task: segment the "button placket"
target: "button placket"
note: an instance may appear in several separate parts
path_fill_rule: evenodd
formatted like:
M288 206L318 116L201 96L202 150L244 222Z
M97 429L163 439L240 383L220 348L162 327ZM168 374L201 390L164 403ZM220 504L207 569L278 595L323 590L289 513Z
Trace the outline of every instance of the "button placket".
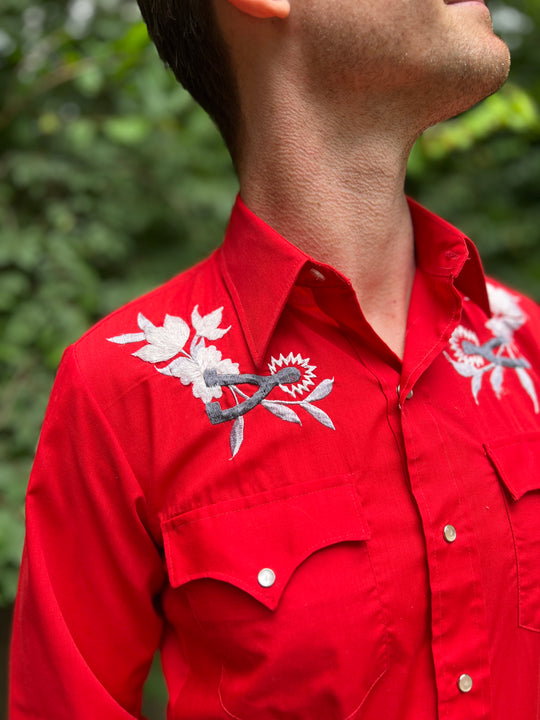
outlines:
M433 634L432 650L438 681L440 715L444 714L442 709L447 702L454 707L459 715L466 703L469 720L479 720L490 692L488 665L489 649L487 628L481 606L477 601L479 572L474 545L471 541L473 535L466 508L452 492L455 486L451 484L441 493L441 485L436 480L441 469L440 455L447 459L450 471L453 464L442 439L440 446L430 449L433 462L429 467L417 462L419 448L423 449L422 423L416 421L422 412L421 404L407 401L399 386L401 403L406 410L400 415L412 490L423 516L435 520L426 536L428 564L434 568L432 590ZM467 611L475 620L477 632L472 635L468 622L459 622L452 614ZM467 668L469 672L446 674L449 665L459 668ZM467 593L471 601L461 610L458 602Z

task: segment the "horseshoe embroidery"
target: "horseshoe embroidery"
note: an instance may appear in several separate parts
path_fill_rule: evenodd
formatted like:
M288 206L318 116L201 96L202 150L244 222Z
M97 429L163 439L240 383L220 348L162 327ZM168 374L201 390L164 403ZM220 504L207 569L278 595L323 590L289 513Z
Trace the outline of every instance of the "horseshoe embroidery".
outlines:
M302 424L299 416L292 406L300 407L326 428L335 429L330 417L313 403L328 396L333 388L334 379L323 379L304 399L292 400L268 399L272 392L278 387L293 397L297 394L301 395L314 385L316 367L300 355L280 355L278 359L272 358L268 366L270 375L240 374L238 364L222 357L222 353L213 345L206 345L206 340L215 341L222 338L232 327L221 328L223 307L201 317L197 304L193 309L191 320L194 331L189 352L184 349L192 333L190 326L180 317L166 315L162 326L156 326L140 313L137 322L140 331L109 338L110 343L125 344L146 341L133 355L144 361L153 363L156 370L162 374L180 379L181 384L192 387L193 395L204 403L207 415L212 425L231 422L230 443L232 458L238 453L244 438L245 415L259 405L280 419L290 423ZM218 401L223 395L223 389L228 390L234 401L234 406L223 409ZM240 386L253 386L257 389L249 396Z

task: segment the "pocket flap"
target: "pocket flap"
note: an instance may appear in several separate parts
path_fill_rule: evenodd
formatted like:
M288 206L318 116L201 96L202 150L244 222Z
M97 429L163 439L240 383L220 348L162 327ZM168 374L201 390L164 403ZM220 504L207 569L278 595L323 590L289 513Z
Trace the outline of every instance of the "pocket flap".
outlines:
M243 590L271 609L276 609L284 589L295 569L310 555L316 551L339 542L367 540L370 535L362 513L357 492L352 483L353 475L341 476L294 485L197 509L166 520L162 524L166 560L171 586L178 587L192 580L210 578L230 583Z
M540 433L528 433L484 444L485 450L504 484L507 488L514 500L518 500L528 492L540 489Z

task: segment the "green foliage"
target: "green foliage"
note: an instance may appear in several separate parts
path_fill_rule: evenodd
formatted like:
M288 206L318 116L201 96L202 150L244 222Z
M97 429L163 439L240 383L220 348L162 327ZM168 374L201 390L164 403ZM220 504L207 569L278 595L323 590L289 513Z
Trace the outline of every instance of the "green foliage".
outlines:
M14 598L22 539L23 502L28 473L53 377L63 350L101 316L207 255L220 239L237 187L228 156L212 123L163 68L134 9L134 3L120 0L95 3L78 0L67 5L61 1L4 0L0 36L0 275L0 605ZM94 8L94 14L84 22L84 11Z
M495 4L491 6L496 26L511 48L513 61L510 80L502 90L459 117L428 130L416 144L409 163L408 191L421 202L442 215L466 232L478 245L488 273L540 300L540 205L538 201L540 181L540 45L538 41L540 25L540 4L535 0L512 0L512 5Z

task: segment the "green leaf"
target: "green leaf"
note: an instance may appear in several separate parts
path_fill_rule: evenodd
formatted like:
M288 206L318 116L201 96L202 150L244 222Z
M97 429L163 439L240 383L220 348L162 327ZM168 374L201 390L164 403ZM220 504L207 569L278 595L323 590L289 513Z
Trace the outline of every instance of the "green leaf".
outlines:
M148 135L151 129L150 123L144 118L139 116L127 116L107 119L103 127L105 133L112 141L127 145L136 145L142 142Z

